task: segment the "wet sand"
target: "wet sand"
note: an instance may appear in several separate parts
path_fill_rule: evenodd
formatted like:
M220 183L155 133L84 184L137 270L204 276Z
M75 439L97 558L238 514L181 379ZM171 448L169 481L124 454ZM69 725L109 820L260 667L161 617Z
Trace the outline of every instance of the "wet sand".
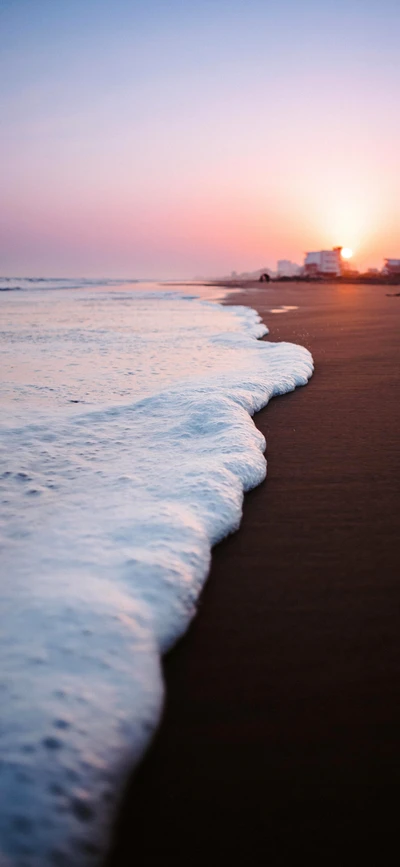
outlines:
M399 344L400 298L386 296L387 287L275 284L249 289L231 300L256 307L270 327L270 340L289 340L309 347L317 368L309 385L274 401L254 419L267 438L268 477L265 483L246 497L241 530L214 549L212 570L195 621L187 635L165 661L167 699L164 720L153 746L127 789L107 867L162 864L186 865L231 863L247 865L298 864L304 857L312 864L362 864L374 855L373 863L395 864L398 860L397 832L400 771L400 677L399 432L400 412ZM299 309L276 315L268 311L280 305L299 305ZM393 841L397 850L387 855Z

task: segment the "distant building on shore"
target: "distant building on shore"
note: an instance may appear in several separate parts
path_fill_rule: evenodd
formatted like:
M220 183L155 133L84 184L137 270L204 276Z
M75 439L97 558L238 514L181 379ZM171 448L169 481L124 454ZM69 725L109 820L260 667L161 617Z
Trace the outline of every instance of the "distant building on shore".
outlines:
M389 275L389 276L400 275L400 259L390 259L386 258L383 270L383 273Z
M304 276L314 277L325 276L340 276L342 273L341 247L337 247L330 250L325 250L306 253L303 271Z
M301 267L295 263L294 263L289 260L278 260L277 265L277 278L286 277L294 277L300 275L301 271Z

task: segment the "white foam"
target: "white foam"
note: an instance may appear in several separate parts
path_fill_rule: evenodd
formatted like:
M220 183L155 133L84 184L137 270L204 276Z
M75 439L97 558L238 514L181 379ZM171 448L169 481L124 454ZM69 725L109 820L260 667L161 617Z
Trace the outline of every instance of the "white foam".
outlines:
M209 568L211 546L240 526L243 493L261 482L266 473L265 440L249 417L274 397L306 383L312 372L312 356L301 346L257 341L266 331L256 312L244 307L231 308L178 297L104 294L100 299L86 290L79 298L58 303L37 293L32 309L22 309L15 293L9 321L11 369L5 395L10 417L1 438L5 466L2 481L4 524L1 536L4 576L1 593L3 631L0 640L2 665L0 750L3 758L0 792L0 845L14 866L23 867L92 863L105 840L111 809L126 769L140 758L159 720L163 698L160 657L188 627ZM15 380L15 368L22 371L28 357L31 379ZM68 393L85 403L70 405Z

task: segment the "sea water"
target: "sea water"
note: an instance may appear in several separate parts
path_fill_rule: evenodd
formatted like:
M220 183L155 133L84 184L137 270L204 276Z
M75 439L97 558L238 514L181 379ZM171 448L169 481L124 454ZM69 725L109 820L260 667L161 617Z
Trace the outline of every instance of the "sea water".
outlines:
M1 496L0 771L0 861L18 867L89 864L98 862L125 773L140 759L159 721L164 697L160 658L188 628L209 569L211 546L239 527L244 493L265 479L265 441L250 417L273 397L306 383L312 372L312 357L302 346L258 340L268 332L255 311L194 297L201 289L86 281L3 281L1 296Z

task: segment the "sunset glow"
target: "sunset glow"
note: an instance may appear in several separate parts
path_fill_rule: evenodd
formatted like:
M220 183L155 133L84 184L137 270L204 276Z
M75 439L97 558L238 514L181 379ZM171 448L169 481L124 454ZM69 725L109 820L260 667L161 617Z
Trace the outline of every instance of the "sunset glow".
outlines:
M341 255L345 260L349 260L353 256L353 252L350 248L344 247L341 251Z
M0 63L2 90L0 272L13 274L160 277L212 275L276 265L277 258L301 263L304 249L330 249L345 236L348 247L356 251L358 267L382 266L384 257L399 255L400 177L398 170L399 115L393 109L400 86L398 47L399 4L386 1L384 16L379 5L366 3L361 17L357 0L266 3L260 0L191 4L117 0L114 4L72 0L67 5L40 0L33 4L6 3L0 14L4 46Z

